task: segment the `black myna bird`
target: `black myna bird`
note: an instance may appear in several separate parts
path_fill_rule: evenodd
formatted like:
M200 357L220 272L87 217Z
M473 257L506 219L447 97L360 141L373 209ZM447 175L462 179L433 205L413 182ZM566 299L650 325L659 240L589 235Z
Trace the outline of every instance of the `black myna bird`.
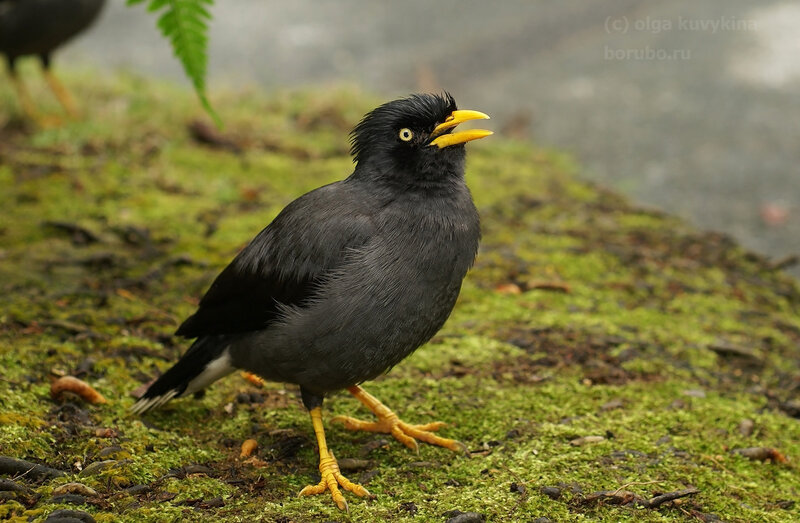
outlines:
M45 77L51 89L68 114L72 116L76 114L75 105L69 93L52 73L50 69L52 52L74 36L86 29L97 17L106 0L0 0L0 51L6 58L10 74L23 110L30 118L39 119L37 111L15 69L16 61L19 57L31 55L38 56L42 63Z
M345 479L326 444L321 411L324 395L345 388L377 416L378 422L366 422L347 417L338 418L348 429L390 433L409 448L417 449L416 439L462 452L465 448L461 443L432 434L444 423L404 424L392 411L358 385L387 371L431 338L441 328L455 304L464 277L475 258L479 242L479 218L464 179L466 142L493 134L485 130L452 131L463 121L489 118L481 112L458 110L452 96L425 94L389 102L368 113L351 133L355 170L347 179L315 189L289 204L217 277L193 314L176 330L178 335L197 339L181 359L149 388L131 410L138 413L200 390L236 369L249 371L267 380L299 384L304 406L309 409L319 448L321 483L302 489L301 495L319 494L329 489L339 509L347 509L338 485L361 496L369 495L366 489Z

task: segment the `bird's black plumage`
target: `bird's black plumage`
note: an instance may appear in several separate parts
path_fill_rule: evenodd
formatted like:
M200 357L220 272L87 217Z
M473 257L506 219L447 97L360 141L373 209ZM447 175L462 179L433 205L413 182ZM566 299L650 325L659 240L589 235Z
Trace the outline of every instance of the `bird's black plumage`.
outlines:
M404 128L421 129L419 141L457 108L452 95L414 97L386 104L367 114L351 134L351 153L357 165L355 171L348 180L322 187L299 198L286 207L273 222L258 235L217 278L201 301L199 309L180 326L176 334L190 338L206 335L237 333L263 329L272 323L286 306L301 306L318 292L320 279L341 265L349 251L362 247L375 233L374 217L386 203L393 200L397 191L424 190L429 184L433 192L458 180L457 173L452 181L442 173L463 169L463 147L454 151L427 150L424 143L407 144L397 139L397 130Z
M325 393L373 379L396 364L431 337L450 315L464 277L476 255L480 235L478 215L464 180L465 145L459 144L442 148L430 145L432 131L457 109L453 96L447 95L416 95L384 104L366 115L351 134L355 170L347 179L318 188L292 202L222 271L200 302L198 310L179 327L177 335L198 339L181 360L149 389L136 408L144 411L170 392L175 396L188 394L238 367L268 379L299 384L310 403L320 403ZM406 142L397 135L403 129L410 130L414 137ZM214 360L218 365L209 375L199 379Z
M220 274L200 302L198 310L179 327L177 335L199 339L174 368L152 386L138 405L139 411L149 408L146 402L174 390L174 397L191 393L209 380L192 381L205 372L213 358L227 358L210 376L213 380L238 367L268 379L299 384L307 397L319 403L325 393L372 379L395 365L432 336L447 319L458 295L462 279L475 258L479 240L479 219L464 180L464 144L441 148L430 145L431 131L457 109L453 96L447 95L416 95L384 104L366 115L351 133L352 152L356 166L349 178L313 190L288 205ZM405 142L397 136L400 129L411 129L414 138Z
M478 215L464 179L465 142L492 134L481 130L451 132L461 121L489 117L476 111L458 111L452 95L417 95L384 104L366 115L352 132L352 153L357 166L349 177L307 193L288 205L219 275L199 304L198 310L181 325L176 334L198 338L182 358L147 390L132 409L139 413L202 388L238 367L266 379L299 384L304 404L309 409L319 445L321 482L301 490L304 496L329 490L340 509L348 506L337 485L365 497L369 492L344 478L326 444L320 407L326 393L345 388L375 413L379 422L368 423L350 418L339 419L350 429L388 432L413 449L417 439L459 451L466 448L459 443L432 434L442 424L408 425L357 385L390 369L432 337L446 321L457 299L463 279L476 256L480 235Z
M104 5L105 0L0 0L0 53L4 54L13 73L16 59L21 56L34 55L40 57L45 66L49 66L51 53L62 44L91 25Z

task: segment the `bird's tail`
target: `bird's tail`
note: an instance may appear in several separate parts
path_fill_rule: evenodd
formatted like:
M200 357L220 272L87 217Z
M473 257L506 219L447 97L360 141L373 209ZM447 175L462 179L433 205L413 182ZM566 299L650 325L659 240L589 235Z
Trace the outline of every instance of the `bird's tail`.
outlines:
M229 348L231 339L229 336L206 336L197 339L177 363L155 381L131 408L132 412L139 414L161 406L174 398L184 396L201 390L215 381L225 376L234 370L231 361Z

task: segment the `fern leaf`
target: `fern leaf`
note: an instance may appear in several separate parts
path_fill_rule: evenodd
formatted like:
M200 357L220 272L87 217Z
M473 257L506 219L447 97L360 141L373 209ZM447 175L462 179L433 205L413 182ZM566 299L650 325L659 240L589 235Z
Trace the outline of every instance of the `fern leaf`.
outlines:
M219 126L221 121L207 99L205 80L207 68L208 22L211 18L207 8L213 4L213 0L126 0L129 6L146 3L148 12L160 13L157 23L158 28L171 44L174 53L181 63L186 74L192 83L202 105Z

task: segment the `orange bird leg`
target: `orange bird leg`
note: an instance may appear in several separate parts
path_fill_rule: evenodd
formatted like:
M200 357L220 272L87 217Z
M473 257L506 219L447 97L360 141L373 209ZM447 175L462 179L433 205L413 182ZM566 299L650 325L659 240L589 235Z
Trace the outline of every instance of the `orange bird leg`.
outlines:
M78 117L78 112L74 101L69 92L58 79L50 70L49 68L45 68L44 73L45 78L52 91L68 115L73 118Z
M418 453L418 440L434 445L444 447L456 452L467 453L467 447L458 441L437 436L433 432L445 426L443 422L434 422L422 425L411 425L400 420L397 415L386 406L359 386L354 386L346 389L378 417L378 422L368 422L345 416L337 416L331 421L341 423L348 429L391 434L399 441L412 450Z
M341 474L338 464L334 456L327 447L321 412L321 407L315 407L310 412L311 418L319 449L320 462L319 469L322 478L317 485L309 485L302 489L298 496L304 496L320 494L329 489L332 497L339 510L348 511L348 506L346 500L339 490L339 486L361 497L373 497L363 486L353 483Z
M12 72L11 77L20 105L24 114L29 118L35 121L40 121L41 117L36 109L24 84L17 74Z

